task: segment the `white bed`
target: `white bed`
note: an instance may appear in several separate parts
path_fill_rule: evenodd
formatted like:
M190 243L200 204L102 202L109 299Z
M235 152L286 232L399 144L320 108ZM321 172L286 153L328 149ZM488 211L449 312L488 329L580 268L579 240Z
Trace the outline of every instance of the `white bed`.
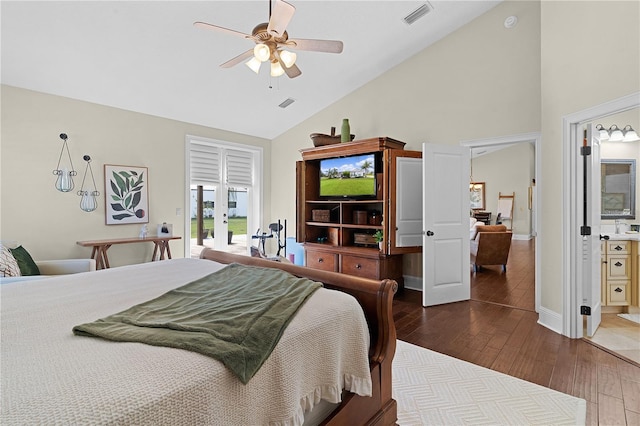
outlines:
M335 403L340 401L342 388L360 395L371 395L372 385L370 369L369 330L361 308L356 299L345 293L321 288L304 304L284 333L278 345L262 367L247 385L243 385L223 364L209 357L184 350L151 346L138 343L118 343L95 338L75 336L71 331L74 326L116 313L215 271L225 266L209 260L191 259L175 259L21 283L1 285L1 400L0 425L47 424L151 424L155 425L202 424L302 424L304 412L323 399Z

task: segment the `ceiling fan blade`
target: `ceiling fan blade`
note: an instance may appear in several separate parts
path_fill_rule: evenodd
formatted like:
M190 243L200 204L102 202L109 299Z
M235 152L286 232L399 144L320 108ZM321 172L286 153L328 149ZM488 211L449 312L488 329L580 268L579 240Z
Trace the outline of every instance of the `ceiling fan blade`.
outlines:
M292 5L282 0L275 0L273 10L268 24L267 31L270 34L279 37L281 37L284 33L288 24L295 13L295 7Z
M331 53L341 53L343 50L343 42L335 40L326 40L304 39L290 39L285 43L289 48L293 49L309 51L313 51Z
M245 60L253 55L253 49L251 49L245 52L220 65L221 68L230 68Z
M283 67L286 75L290 78L294 78L300 76L302 73L300 69L294 64L289 68L284 67L281 63Z
M196 27L214 31L221 32L244 38L253 39L251 35L219 26L198 21L193 24Z
M286 75L290 78L294 78L299 76L302 74L301 70L296 66L298 65L293 64L288 69L287 67L283 61L277 49L273 53L275 57L278 61L283 69Z

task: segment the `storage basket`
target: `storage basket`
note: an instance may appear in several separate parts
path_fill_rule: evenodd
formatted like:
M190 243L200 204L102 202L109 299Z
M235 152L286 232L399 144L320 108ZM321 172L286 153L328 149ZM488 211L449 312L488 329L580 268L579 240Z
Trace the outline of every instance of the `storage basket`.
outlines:
M369 246L369 245L376 246L379 244L377 243L374 235L363 233L354 233L354 244L360 245L364 245Z
M313 210L312 211L312 221L317 222L330 222L330 210L315 209Z

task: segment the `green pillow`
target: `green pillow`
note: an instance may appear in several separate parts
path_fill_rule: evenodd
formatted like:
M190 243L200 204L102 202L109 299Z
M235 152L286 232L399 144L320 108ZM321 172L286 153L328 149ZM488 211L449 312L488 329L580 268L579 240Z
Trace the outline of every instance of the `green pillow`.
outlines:
M24 247L19 246L13 249L9 249L12 255L13 255L17 262L22 275L24 276L41 275L38 267L30 255Z

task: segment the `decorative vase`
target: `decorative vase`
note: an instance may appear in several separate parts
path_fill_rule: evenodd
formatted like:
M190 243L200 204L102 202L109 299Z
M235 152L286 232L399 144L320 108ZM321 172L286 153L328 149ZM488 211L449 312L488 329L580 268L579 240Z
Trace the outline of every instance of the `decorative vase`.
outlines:
M342 122L341 133L341 142L350 142L351 138L350 137L350 127L349 120L345 118Z

